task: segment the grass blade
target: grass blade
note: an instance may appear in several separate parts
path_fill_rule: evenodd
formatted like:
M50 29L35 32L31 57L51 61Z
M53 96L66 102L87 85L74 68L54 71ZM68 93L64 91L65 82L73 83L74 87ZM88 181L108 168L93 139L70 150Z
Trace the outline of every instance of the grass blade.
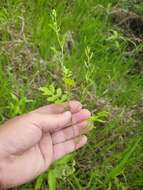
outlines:
M125 153L121 160L119 161L118 165L114 168L113 169L110 173L110 175L109 173L110 178L114 178L120 174L122 173L125 168L125 167L133 153L138 145L141 139L142 138L139 138L135 141L137 142L132 143L129 147L128 149Z

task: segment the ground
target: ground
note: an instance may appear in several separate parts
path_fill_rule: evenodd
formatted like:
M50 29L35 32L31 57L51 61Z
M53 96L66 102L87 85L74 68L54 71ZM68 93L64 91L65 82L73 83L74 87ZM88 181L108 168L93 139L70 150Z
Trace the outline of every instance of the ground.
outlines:
M41 94L40 87L48 87L52 84L55 88L59 88L63 91L67 90L63 84L62 76L63 70L62 63L72 74L71 84L74 80L75 84L71 91L72 98L80 100L86 108L90 109L93 114L108 112L105 122L95 122L96 127L90 132L88 143L85 147L74 154L69 167L72 171L62 177L57 177L57 189L60 190L119 190L143 190L143 141L142 136L143 128L143 48L142 44L143 40L143 5L142 1L132 0L61 0L62 1L54 0L1 0L0 3L0 121L1 123L10 118L15 116L32 110L40 106L51 102L50 99L47 103L47 98ZM17 189L28 190L48 189L48 173L45 173L34 181ZM53 28L55 21L57 26L57 34ZM60 47L66 33L63 49ZM53 15L53 9L57 16L56 21ZM59 40L57 37L58 32Z

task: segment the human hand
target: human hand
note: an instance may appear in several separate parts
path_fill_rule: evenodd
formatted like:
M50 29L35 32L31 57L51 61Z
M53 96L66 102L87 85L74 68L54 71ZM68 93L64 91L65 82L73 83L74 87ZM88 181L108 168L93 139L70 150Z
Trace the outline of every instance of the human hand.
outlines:
M59 105L54 104L42 107L38 109L27 114L22 115L10 120L3 124L0 128L0 183L4 189L5 188L15 187L22 184L26 183L30 181L48 169L48 168L55 160L59 159L65 155L81 147L87 142L87 138L82 134L88 132L88 128L85 127L88 125L88 118L90 117L90 113L87 109L82 109L82 105L77 101L70 101Z

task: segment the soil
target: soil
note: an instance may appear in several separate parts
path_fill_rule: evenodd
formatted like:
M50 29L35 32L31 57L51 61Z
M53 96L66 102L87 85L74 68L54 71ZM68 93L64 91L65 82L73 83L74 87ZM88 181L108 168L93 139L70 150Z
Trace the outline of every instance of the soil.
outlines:
M140 16L133 12L129 11L127 12L126 10L118 8L114 8L116 9L113 9L112 14L111 12L113 23L114 23L120 27L123 27L121 28L125 29L129 32L133 34L138 38L141 38L143 41L143 17Z
M131 11L127 11L123 9L119 8L114 8L111 14L111 17L114 24L122 29L124 34L132 40L136 45L140 45L143 44L143 16L140 16L135 13ZM139 74L143 75L143 49L141 49L141 50L133 54L132 56L134 56L135 60L134 65L130 74ZM128 44L127 50L130 52L132 52L133 49L134 51L134 47L130 44Z

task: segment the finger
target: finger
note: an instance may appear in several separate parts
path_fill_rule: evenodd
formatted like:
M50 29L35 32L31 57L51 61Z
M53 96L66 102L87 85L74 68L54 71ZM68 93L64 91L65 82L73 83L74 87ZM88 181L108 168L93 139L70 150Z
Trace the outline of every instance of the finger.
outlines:
M77 113L73 114L72 119L72 124L75 124L83 121L89 119L91 115L90 111L86 109L83 109L81 110Z
M32 115L31 119L32 124L33 124L38 127L45 132L54 132L55 130L59 130L68 126L71 124L72 116L71 112L70 111L66 111L66 112L58 114L43 114L43 113L41 114L37 113L33 115Z
M88 119L90 117L91 113L90 114L89 110L85 109L80 110L78 113L76 113L72 114L72 117L70 122L68 122L70 123L65 126L68 127L72 125L76 124ZM55 132L59 130L59 128L57 128L52 132ZM61 127L61 129L63 128L65 127Z
M82 109L82 105L79 101L73 100L71 101L70 101L60 104L55 104L47 105L37 109L36 111L35 109L36 112L43 113L55 114L62 113L66 111L72 111L70 112L75 113L81 110Z
M63 156L72 152L76 150L85 145L87 141L87 137L85 136L80 136L82 137L77 137L62 143L54 145L53 149L54 155L53 154L54 160L56 160L62 158Z
M53 144L56 144L61 143L65 141L69 140L78 136L81 135L88 133L90 129L86 126L88 126L88 121L84 121L82 122L69 127L63 129L52 134L52 140Z
M70 111L67 111L63 113L57 114L49 114L43 113L37 114L36 112L32 118L33 122L31 122L40 128L44 131L46 132L48 131L52 133L53 132L57 131L61 129L69 126L73 124L80 123L80 122L85 120L89 118L91 114L90 113L88 110L84 109L82 109L82 110L77 113L76 113L72 115Z
M76 113L72 114L72 117L70 122L66 124L68 125L60 127L55 128L52 132L55 132L59 130L60 129L64 129L62 128L68 127L72 125L76 124L88 119L90 117L91 113L90 114L89 110L85 109L80 110L78 113Z

